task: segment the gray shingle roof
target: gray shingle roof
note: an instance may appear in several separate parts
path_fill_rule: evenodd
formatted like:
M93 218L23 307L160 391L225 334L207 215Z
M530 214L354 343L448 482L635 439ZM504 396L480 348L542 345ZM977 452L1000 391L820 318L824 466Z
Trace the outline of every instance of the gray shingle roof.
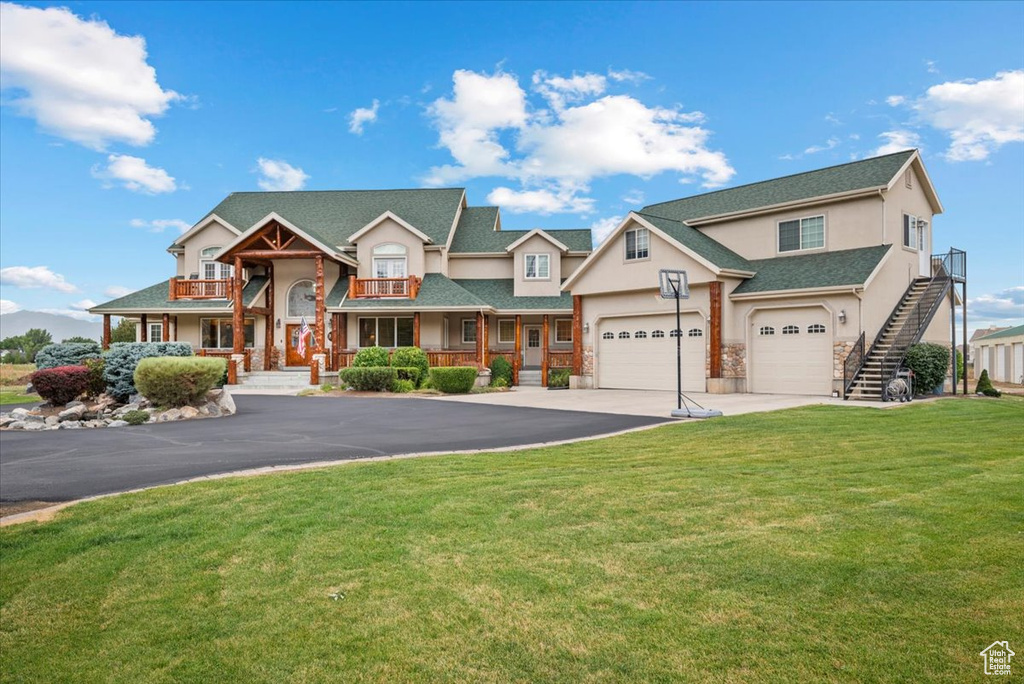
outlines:
M743 271L751 271L755 270L749 261L700 231L681 222L645 214L639 214L646 220L676 240L714 264L721 268Z
M169 280L163 280L151 286L99 305L89 310L93 313L102 313L112 311L152 310L157 309L170 312L194 309L210 309L223 308L227 311L231 310L230 300L169 300ZM265 276L257 275L252 277L243 289L243 300L246 306L251 306L267 280Z
M756 276L743 281L731 294L744 294L814 288L863 285L887 252L892 248L890 244L870 247L812 254L780 257L749 261Z
M462 188L441 189L262 192L236 192L223 199L207 216L214 213L243 232L273 211L328 246L344 246L348 244L348 237L385 212L389 210L432 238L435 244L445 244L464 193Z
M498 207L466 207L460 217L451 248L451 253L495 253L504 252L508 246L531 231L527 230L495 231ZM570 251L590 252L592 248L592 237L590 229L544 229L547 233L567 246Z
M501 310L572 310L572 293L564 292L557 296L514 296L514 279L459 279L453 281L480 299L495 308Z
M979 340L988 340L1024 335L1024 325L1013 327L987 335L983 337L979 338Z
M646 206L643 213L681 221L690 221L705 217L750 210L800 200L887 185L915 151L909 150L892 154L807 172Z
M416 299L371 299L346 299L342 302L348 290L348 279L340 279L325 299L328 308L340 308L344 310L373 309L383 308L406 309L448 307L462 307L487 308L487 303L442 274L432 273L425 275Z

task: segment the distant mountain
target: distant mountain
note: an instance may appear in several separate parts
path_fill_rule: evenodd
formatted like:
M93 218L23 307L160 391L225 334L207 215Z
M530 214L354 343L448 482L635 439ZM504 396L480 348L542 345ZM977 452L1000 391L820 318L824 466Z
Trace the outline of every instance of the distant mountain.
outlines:
M25 310L0 315L0 339L21 335L33 328L38 328L46 330L50 333L54 342L59 342L64 339L77 336L86 337L100 341L102 333L102 323L85 321L68 316Z

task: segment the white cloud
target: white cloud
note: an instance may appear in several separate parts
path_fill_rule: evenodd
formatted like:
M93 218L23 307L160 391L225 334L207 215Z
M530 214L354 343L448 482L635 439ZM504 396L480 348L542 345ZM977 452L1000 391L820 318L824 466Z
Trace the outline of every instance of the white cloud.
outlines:
M13 313L17 311L21 310L21 307L13 301L4 299L0 299L0 314L6 314Z
M492 204L512 213L537 213L546 215L556 213L589 213L593 211L595 202L592 198L580 197L572 190L555 190L543 189L518 191L505 187L497 187L488 194L487 201Z
M126 287L114 285L109 287L104 290L104 295L114 298L117 298L125 296L133 292L133 290Z
M705 119L701 112L685 112L678 108L650 107L628 95L603 95L607 79L594 73L562 78L537 71L532 80L534 88L551 108L531 109L525 92L514 75L500 72L491 75L462 70L454 73L452 96L437 99L427 110L439 132L439 142L452 156L456 163L432 168L424 183L442 185L488 176L511 179L522 183L521 190L497 189L520 208L535 205L547 211L590 211L594 201L584 196L594 178L625 174L648 178L663 172L678 172L684 182L698 175L708 188L725 184L735 173L724 154L707 148L710 132L699 125Z
M635 71L627 69L619 70L608 69L608 77L617 82L628 82L634 85L637 85L652 78L652 77L645 73L640 71Z
M365 125L376 121L379 108L379 100L373 99L371 108L357 108L351 113L350 118L349 131L354 134L358 135L362 135Z
M930 73L936 74L940 73L936 63L934 60L930 60L926 59L924 63L929 74Z
M893 95L886 98L886 103L891 106L894 107L898 106L906 102L906 98L901 95Z
M165 229L170 228L176 229L180 235L191 228L191 224L179 219L160 219L147 221L142 219L132 219L129 224L133 227L143 229L153 233L162 233Z
M97 302L87 298L86 298L76 302L72 302L69 306L72 310L85 311L93 307L97 306Z
M612 216L595 221L590 227L592 232L595 244L601 244L611 233L616 228L621 224L624 217L620 216Z
M126 189L147 194L154 194L174 192L178 188L175 178L171 176L162 168L149 166L143 158L128 155L110 154L106 168L98 166L93 167L92 175L97 178L108 182L108 188L114 182L120 182Z
M1024 142L1024 70L998 72L993 78L979 81L968 80L947 82L930 87L923 96L911 105L922 122L950 135L950 144L945 157L951 161L972 161L983 160L1003 145L1012 142Z
M815 154L824 151L832 150L840 144L840 140L836 137L832 137L823 145L810 146L804 150L804 154L810 155L811 154Z
M150 118L163 114L180 95L159 85L154 68L147 63L146 43L144 37L119 35L106 23L98 19L84 20L66 8L54 7L41 9L4 2L0 7L0 66L4 87L12 92L10 102L20 114L33 118L46 131L97 150L104 150L112 141L144 146L153 140L156 130Z
M916 132L905 130L895 130L882 133L877 137L885 141L882 145L873 151L869 156L876 156L888 154L914 148L918 146L920 142L920 137Z
M825 121L833 125L842 125L842 121L833 113L829 112L831 113L826 114L824 118Z
M631 189L621 198L623 203L630 205L640 205L644 203L645 199L645 194L642 190L636 189Z
M0 269L0 283L9 285L23 289L51 289L62 292L69 293L77 292L77 288L66 281L63 275L52 272L48 267L42 266L31 267L21 266L13 266Z
M302 189L310 176L301 169L281 160L274 160L260 157L257 161L259 173L263 176L258 180L258 186L265 191L293 191Z
M996 293L984 294L976 298L968 300L968 314L972 320L999 321L1013 321L1024 319L1024 286L1015 286Z

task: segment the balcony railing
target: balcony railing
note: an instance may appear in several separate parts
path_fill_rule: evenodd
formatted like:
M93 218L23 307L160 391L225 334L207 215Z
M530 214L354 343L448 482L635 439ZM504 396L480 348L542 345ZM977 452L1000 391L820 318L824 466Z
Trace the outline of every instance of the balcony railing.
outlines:
M179 299L230 299L233 287L233 279L184 279L175 277L169 280L169 299L173 301Z
M348 297L352 299L369 298L397 298L416 299L422 280L414 275L404 278L369 278L361 279L350 275L349 282L349 292Z

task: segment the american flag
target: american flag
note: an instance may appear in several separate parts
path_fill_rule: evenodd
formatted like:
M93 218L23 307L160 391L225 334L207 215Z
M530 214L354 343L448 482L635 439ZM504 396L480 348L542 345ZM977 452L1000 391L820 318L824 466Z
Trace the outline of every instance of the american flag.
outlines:
M302 317L298 338L298 342L296 350L299 356L305 356L308 344L307 339L312 339L312 331L304 317Z

